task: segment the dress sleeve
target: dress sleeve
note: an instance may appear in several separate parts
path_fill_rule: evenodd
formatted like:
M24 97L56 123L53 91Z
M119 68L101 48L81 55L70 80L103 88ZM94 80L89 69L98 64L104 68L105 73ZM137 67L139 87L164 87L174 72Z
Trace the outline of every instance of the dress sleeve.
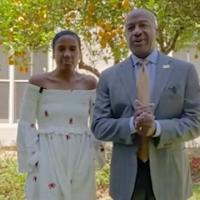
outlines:
M92 134L91 134L94 146L95 154L95 159L96 169L100 169L104 166L105 162L105 143L95 138L96 137ZM92 122L93 116L93 112L94 108L95 100L96 95L95 94L96 91L94 91L94 93L92 93L90 100L90 112L89 110L90 116L90 125Z
M39 140L38 133L36 127L36 119L39 100L40 93L39 92L39 87L29 84L26 87L23 98L21 106L20 117L18 125L17 134L17 150L18 168L20 172L28 172L32 171L33 167L33 166L37 165L38 161L39 153Z

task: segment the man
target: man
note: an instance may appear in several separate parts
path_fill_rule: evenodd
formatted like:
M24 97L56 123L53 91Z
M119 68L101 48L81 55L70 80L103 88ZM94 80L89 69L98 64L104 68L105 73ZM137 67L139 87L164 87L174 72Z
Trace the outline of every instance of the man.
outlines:
M191 194L191 179L188 161L185 153L184 142L199 136L200 120L200 89L197 74L193 65L164 55L155 49L156 33L157 26L154 15L149 11L142 9L136 9L129 13L126 20L125 27L127 41L132 54L130 57L118 64L104 71L101 76L97 90L97 94L92 125L92 130L95 136L101 140L113 142L112 160L111 165L110 195L115 200L186 200ZM141 98L139 93L143 92L148 93ZM138 86L145 86L148 82L148 86L141 88ZM143 149L143 157L140 150ZM143 79L143 83L138 83Z

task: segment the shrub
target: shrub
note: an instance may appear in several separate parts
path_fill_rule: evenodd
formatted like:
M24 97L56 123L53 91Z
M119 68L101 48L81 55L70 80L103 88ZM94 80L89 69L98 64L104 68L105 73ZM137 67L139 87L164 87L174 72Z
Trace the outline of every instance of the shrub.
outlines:
M23 200L25 199L24 194L24 188L25 176L17 172L16 159L12 157L8 156L8 158L5 154L5 156L1 156L0 161L0 200Z
M12 156L8 155L4 155L0 154L0 200L23 200L25 199L24 188L25 179L25 175L20 174L17 172L16 155ZM101 170L97 171L96 178L98 191L97 192L98 199L104 199L108 198L109 179L110 161L110 153L106 155L106 161L107 161L105 165ZM193 175L197 173L199 176L200 172L200 157L192 153L191 155L190 153L190 162L193 174ZM200 199L200 187L197 183L193 187L194 196L189 199L191 200L195 200Z
M109 183L109 173L110 167L109 165L111 164L107 163L105 165L101 170L97 171L96 176L96 181L98 188L103 188L108 187Z

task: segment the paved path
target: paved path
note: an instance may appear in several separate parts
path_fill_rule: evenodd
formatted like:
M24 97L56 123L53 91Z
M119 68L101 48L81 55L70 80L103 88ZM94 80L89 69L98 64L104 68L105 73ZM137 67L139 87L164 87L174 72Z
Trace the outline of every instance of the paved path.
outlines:
M0 146L7 146L16 144L16 140L17 126L16 124L12 125L2 124L0 124Z

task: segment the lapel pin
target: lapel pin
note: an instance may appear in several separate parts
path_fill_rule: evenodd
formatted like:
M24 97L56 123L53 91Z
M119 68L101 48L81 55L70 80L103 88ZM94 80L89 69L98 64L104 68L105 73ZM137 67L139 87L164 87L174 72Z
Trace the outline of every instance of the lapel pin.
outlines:
M170 65L166 64L166 65L161 66L165 69L170 68Z

